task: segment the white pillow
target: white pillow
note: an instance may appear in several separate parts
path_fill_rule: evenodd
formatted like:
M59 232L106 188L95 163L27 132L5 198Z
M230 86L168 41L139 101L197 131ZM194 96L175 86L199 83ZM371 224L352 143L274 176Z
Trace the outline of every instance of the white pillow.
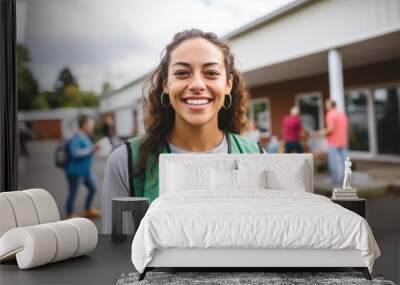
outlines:
M302 160L302 161L287 159L285 157L281 157L278 159L273 160L259 159L242 159L238 161L238 167L240 170L257 171L261 169L266 169L267 189L276 190L303 191L305 190L309 182L307 178L307 166L306 162Z
M226 169L217 169L213 167L212 170L212 188L214 191L223 190L228 190L233 191L237 189L236 176L236 170Z
M243 188L267 188L267 179L266 170L228 170L218 169L212 168L212 187L214 191L228 190L232 191L237 190Z
M267 172L264 168L263 170L236 170L237 182L237 186L239 189L242 188L266 188L268 187L267 180Z
M268 187L269 189L278 190L301 191L305 192L306 178L305 163L295 164L291 170L291 174L289 179L284 172L276 170L269 170L267 173Z
M203 166L187 166L171 162L168 165L167 173L168 173L167 181L166 185L167 191L176 191L195 190L193 189L202 190L211 190L211 167Z

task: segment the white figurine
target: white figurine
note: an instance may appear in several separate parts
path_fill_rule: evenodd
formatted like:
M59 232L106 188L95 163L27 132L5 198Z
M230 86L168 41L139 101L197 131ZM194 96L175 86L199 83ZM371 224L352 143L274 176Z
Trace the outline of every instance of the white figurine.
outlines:
M350 157L347 157L346 161L344 163L345 167L344 176L343 185L343 189L352 189L351 184L351 177L352 173L351 166L352 164L350 160Z

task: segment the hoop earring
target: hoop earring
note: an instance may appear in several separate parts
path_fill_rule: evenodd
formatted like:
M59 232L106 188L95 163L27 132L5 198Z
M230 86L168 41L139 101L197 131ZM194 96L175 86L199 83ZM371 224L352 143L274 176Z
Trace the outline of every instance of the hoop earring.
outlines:
M171 103L167 104L164 104L163 99L165 94L164 93L163 91L161 94L161 99L160 99L161 101L161 105L166 108L168 108L169 107Z
M225 104L225 100L223 106L223 107L226 111L227 110L231 107L232 103L232 98L231 94L228 94L224 96L228 96L230 100L229 99L229 104L226 108Z

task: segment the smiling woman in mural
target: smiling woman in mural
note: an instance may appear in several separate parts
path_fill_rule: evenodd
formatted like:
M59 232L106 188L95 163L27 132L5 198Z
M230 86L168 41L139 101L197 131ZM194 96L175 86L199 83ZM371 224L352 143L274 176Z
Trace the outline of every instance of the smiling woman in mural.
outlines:
M106 234L111 232L111 202L113 197L135 196L149 198L151 202L158 197L158 158L161 153L257 153L263 152L261 147L257 143L238 135L243 129L247 122L248 94L240 73L235 67L234 58L228 45L222 41L213 33L206 33L196 29L192 29L177 33L170 44L166 48L160 63L153 73L148 83L148 93L145 97L145 136L130 139L125 145L118 148L112 153L107 163L104 181L103 198L103 230ZM133 223L132 218L128 216L127 229L130 233L133 229Z

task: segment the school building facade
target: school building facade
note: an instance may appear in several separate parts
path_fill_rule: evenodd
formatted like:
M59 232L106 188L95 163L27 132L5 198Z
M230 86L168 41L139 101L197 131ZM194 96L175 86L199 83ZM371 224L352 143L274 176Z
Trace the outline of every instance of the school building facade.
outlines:
M281 121L293 105L299 106L303 125L310 131L322 128L325 123L324 101L328 98L335 100L339 108L345 111L349 118L349 151L353 158L400 162L400 0L348 0L344 1L326 0L298 0L223 37L230 43L235 55L237 64L243 74L251 95L250 115L264 136L281 136ZM149 73L118 90L102 95L101 105L100 109L102 113L113 113L116 120L117 132L126 136L144 133L141 96L143 84Z
M18 111L18 121L27 125L33 133L35 139L44 140L50 139L55 140L70 138L79 128L78 125L79 115L87 115L96 118L100 115L96 108L86 108L57 108L46 110Z

